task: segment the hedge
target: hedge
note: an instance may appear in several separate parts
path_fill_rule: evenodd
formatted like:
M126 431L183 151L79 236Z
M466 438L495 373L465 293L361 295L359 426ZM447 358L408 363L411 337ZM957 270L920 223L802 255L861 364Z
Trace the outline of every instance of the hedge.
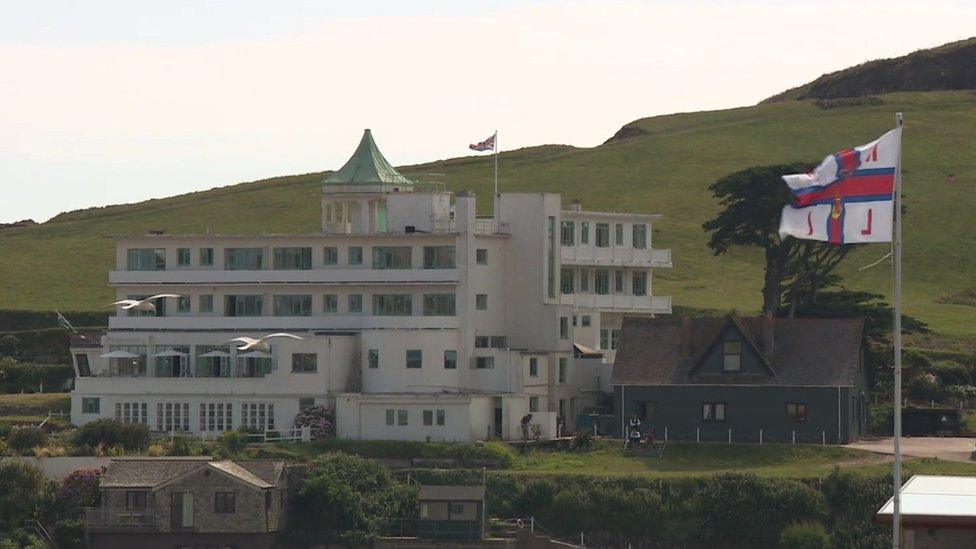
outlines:
M43 381L44 391L54 391L64 388L70 379L74 378L74 370L71 364L40 364L28 362L21 362L8 357L0 357L0 394L27 392L36 392Z
M7 332L55 328L59 326L56 312L50 311L6 310L0 310L0 332ZM90 327L104 327L108 325L109 311L81 311L77 312L61 312L77 329L83 326Z

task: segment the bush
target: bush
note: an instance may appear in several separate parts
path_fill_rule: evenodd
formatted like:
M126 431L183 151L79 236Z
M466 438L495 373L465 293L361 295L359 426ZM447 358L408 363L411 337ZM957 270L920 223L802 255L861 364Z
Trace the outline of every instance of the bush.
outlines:
M219 436L219 443L220 447L225 453L225 457L233 457L243 451L247 443L247 435L239 431L229 431Z
M88 546L85 541L85 521L81 518L76 519L67 519L59 520L55 525L54 539L59 549L83 549Z
M294 423L295 427L310 427L312 440L319 440L335 436L335 425L333 411L323 406L318 406L312 406L301 411L295 418Z
M46 443L47 437L43 430L38 427L30 426L13 428L8 436L7 443L11 449L20 454L24 454L38 446L42 446Z
M43 383L44 391L57 390L66 386L69 379L73 379L74 373L73 366L69 364L39 364L19 361L9 357L0 357L0 393L36 392Z
M195 440L191 437L187 436L174 436L166 449L166 455L171 456L190 456L197 455Z
M94 448L101 446L106 447L120 447L126 451L137 452L144 451L149 445L149 430L146 425L139 423L125 423L112 419L101 419L86 424L76 430L73 436L73 442L76 446Z
M46 482L42 471L34 465L16 460L1 460L0 465L0 531L11 532L21 528L27 519L34 518L37 514L40 501L45 491Z
M63 478L58 490L57 498L61 506L63 515L69 517L80 517L84 508L98 506L100 498L99 486L102 470L89 468L73 471Z
M572 450L588 450L592 447L593 439L591 431L587 430L577 430L572 438L571 443Z
M780 546L786 549L831 549L830 538L823 526L818 523L808 522L806 523L795 523L784 529L780 536Z

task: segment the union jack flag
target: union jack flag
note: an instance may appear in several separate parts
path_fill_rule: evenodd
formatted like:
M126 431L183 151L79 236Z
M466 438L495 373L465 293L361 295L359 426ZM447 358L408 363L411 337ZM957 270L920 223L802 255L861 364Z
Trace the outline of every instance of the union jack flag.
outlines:
M497 132L485 140L478 143L469 145L469 148L472 150L482 152L480 151L494 150L496 140Z

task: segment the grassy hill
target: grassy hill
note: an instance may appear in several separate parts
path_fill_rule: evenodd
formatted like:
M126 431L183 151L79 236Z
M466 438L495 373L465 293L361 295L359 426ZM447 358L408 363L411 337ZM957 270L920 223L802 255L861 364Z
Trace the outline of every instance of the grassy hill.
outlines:
M654 212L665 216L654 228L653 246L673 248L674 269L657 271L653 292L673 296L676 305L707 309L753 311L759 307L760 254L747 251L716 258L709 251L700 225L719 210L706 187L720 176L753 165L797 161L816 162L833 150L870 141L892 126L894 111L905 112L904 177L907 209L904 232L905 309L942 332L954 335L976 335L976 308L971 297L976 289L976 192L976 147L972 140L972 121L976 119L976 94L961 91L889 94L863 104L853 100L840 108L823 109L810 101L776 102L729 110L668 115L632 121L625 135L594 148L543 146L502 153L500 163L501 191L555 191L583 201L584 209ZM271 179L134 204L69 212L40 225L0 229L0 308L91 310L111 301L106 274L114 265L113 235L138 234L154 228L172 233L263 234L318 231L321 173ZM491 158L481 155L404 167L402 171L417 180L442 179L451 190L470 189L487 199L491 193ZM886 245L865 245L849 258L842 270L850 286L886 293L891 290L886 264L864 271L857 270L887 253ZM482 200L479 213L489 213L490 200ZM392 155L396 144L380 143Z
M921 50L896 58L876 60L822 76L809 83L773 96L764 102L772 102L799 99L818 99L829 100L907 91L932 91L965 90L976 88L976 37L947 44L934 48Z

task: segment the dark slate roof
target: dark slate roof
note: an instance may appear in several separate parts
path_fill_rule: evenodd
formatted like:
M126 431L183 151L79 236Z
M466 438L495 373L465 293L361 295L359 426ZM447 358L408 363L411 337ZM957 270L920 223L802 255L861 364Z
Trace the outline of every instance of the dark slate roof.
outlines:
M485 493L485 486L452 486L424 485L420 487L418 495L418 500L425 501L480 501L484 499Z
M323 182L328 185L382 185L386 184L401 185L411 185L413 182L402 175L388 162L379 150L372 137L370 129L366 129L356 150L347 162L337 171L331 174Z
M853 386L857 373L862 341L863 319L776 319L772 321L772 351L768 353L764 337L766 320L760 317L688 318L658 318L624 317L613 372L613 384L648 385L734 384L801 386ZM748 345L756 351L769 370L769 375L753 374L697 374L696 368L724 331L731 327L741 332Z
M228 460L211 462L209 458L126 458L113 460L106 469L99 486L111 488L153 488L188 474L203 467L212 467L259 488L276 486L285 463L279 461L234 461Z

